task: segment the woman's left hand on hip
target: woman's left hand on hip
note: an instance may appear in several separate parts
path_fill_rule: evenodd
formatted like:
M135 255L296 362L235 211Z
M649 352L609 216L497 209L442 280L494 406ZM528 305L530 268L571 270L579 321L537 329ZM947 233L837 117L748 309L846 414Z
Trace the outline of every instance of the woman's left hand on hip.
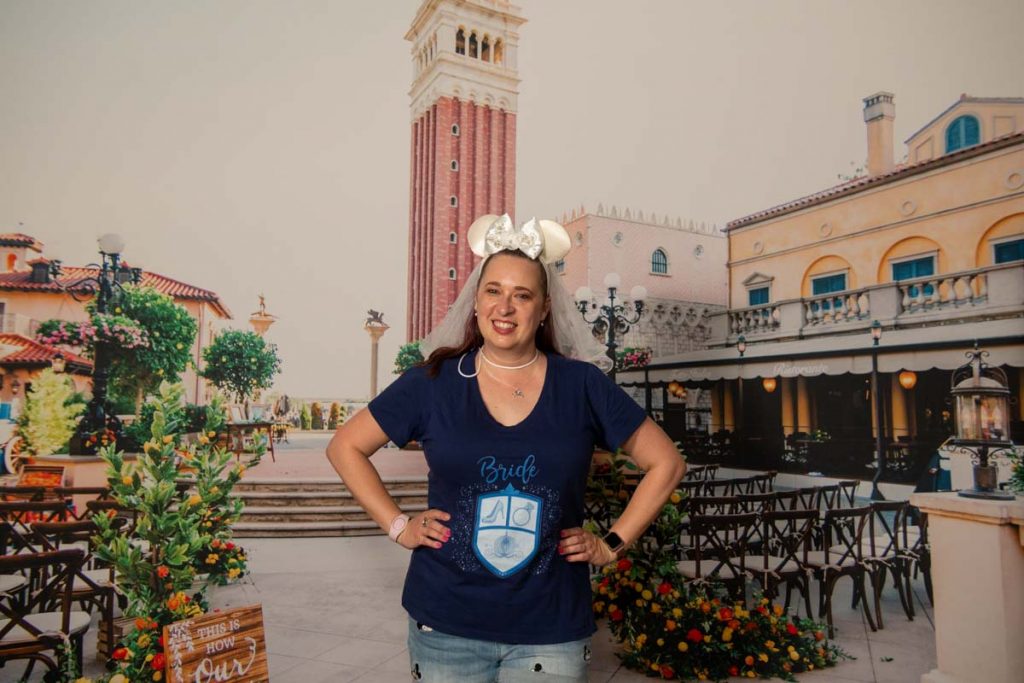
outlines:
M603 566L617 559L615 553L598 537L592 533L580 527L561 530L561 539L558 546L558 552L570 562L586 562L598 566Z

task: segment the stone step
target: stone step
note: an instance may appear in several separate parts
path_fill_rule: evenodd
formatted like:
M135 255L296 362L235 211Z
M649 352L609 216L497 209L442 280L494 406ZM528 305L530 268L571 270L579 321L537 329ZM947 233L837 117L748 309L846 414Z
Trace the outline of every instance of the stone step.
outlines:
M310 522L300 523L260 522L239 522L234 525L233 529L235 538L276 537L316 537L384 535L384 533L374 521L340 521L338 522Z
M356 504L352 492L345 490L339 491L248 491L236 492L236 497L241 499L247 506L280 507L299 507ZM390 494L400 505L426 503L427 499L427 491L424 487L417 489L389 490Z
M312 506L293 508L281 506L247 506L244 510L240 519L241 523L256 522L304 523L310 522L361 521L372 521L362 508L356 505ZM427 509L426 503L409 505L403 504L399 506L403 511L410 514L414 514Z
M270 491L293 492L332 491L347 491L344 484L338 477L300 479L290 478L244 478L235 485L234 491L240 494L246 491ZM382 479L389 491L400 491L412 489L425 489L427 482L426 476L417 475L413 476L404 476L386 477Z

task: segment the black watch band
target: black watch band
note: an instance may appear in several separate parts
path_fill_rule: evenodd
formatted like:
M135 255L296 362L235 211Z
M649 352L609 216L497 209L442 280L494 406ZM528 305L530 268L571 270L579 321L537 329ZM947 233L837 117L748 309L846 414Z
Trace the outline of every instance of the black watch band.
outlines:
M619 535L613 531L609 531L602 539L613 552L617 553L624 548L625 544Z

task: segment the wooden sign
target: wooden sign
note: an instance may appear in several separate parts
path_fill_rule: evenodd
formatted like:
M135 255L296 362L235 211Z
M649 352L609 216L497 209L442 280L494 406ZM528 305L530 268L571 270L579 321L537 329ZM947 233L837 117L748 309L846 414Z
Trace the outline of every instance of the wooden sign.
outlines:
M203 615L168 625L163 631L166 661L166 680L170 683L256 683L269 681L266 647L261 604Z

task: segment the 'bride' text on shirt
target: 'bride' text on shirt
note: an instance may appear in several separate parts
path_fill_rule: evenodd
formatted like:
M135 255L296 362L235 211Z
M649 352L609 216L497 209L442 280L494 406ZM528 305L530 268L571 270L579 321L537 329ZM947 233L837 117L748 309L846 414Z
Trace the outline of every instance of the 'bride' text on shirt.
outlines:
M486 456L478 460L481 476L487 484L491 484L515 479L519 479L526 486L537 474L534 454L529 454L519 465L508 465L497 463L496 458L492 456Z

